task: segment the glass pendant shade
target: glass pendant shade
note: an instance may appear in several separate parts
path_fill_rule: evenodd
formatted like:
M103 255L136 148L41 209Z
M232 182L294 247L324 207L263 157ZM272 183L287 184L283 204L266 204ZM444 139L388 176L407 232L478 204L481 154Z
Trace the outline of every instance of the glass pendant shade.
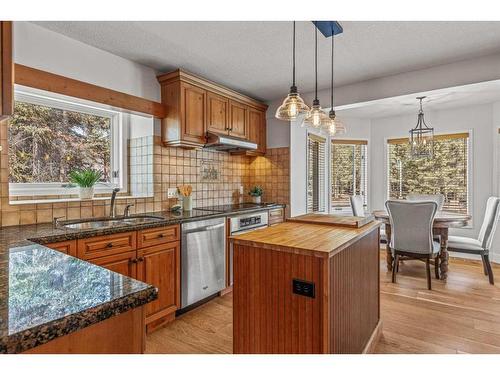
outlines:
M326 129L330 135L330 136L341 135L346 133L346 128L336 115L334 110L330 110L328 118L327 127Z
M277 110L275 116L278 119L288 121L294 120L300 115L308 113L310 109L304 102L297 91L296 87L292 86L289 93L281 105Z
M422 100L426 97L417 97L420 101L420 109L418 115L417 124L414 128L409 131L409 141L411 149L411 158L433 158L434 140L434 129L426 125L424 118L424 113L422 107Z
M315 128L324 128L327 124L329 120L328 116L324 112L321 107L318 100L315 100L311 108L303 122L302 126L309 126Z

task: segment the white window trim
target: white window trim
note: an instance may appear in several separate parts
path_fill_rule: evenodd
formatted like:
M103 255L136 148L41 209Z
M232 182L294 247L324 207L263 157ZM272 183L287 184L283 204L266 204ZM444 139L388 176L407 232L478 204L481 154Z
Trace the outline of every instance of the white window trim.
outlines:
M473 184L475 171L473 167L474 163L474 133L473 129L468 129L464 130L455 130L447 132L435 133L435 136L442 135L450 135L454 134L469 133L468 142L467 180L468 212L470 214L474 213L473 188ZM390 139L399 138L396 136L392 137L388 137L384 138L384 173L385 195L385 201L389 200L389 190L388 165L389 161L388 156L388 142ZM461 229L474 229L474 216L467 226L460 228Z
M102 107L97 103L88 104L76 98L72 98L62 95L21 86L16 86L14 96L16 101L20 101L59 109L85 113L110 118L111 122L111 158L110 163L112 172L118 171L119 177L111 177L110 183L99 183L95 185L95 193L110 193L113 188L119 187L122 192L127 192L127 159L126 155L127 151L127 143L128 117L121 112ZM78 194L78 188L69 188L60 183L9 183L9 196L32 196L55 195L71 195Z

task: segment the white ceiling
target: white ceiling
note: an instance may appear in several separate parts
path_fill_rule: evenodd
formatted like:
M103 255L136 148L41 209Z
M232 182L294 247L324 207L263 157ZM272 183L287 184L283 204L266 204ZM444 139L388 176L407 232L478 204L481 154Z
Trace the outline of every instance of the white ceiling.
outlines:
M358 103L337 107L336 110L339 117L374 118L389 117L414 113L417 114L419 107L419 101L415 98L421 96L427 96L423 101L424 112L436 110L441 110L457 108L489 103L500 102L500 80L486 82L436 90L407 95L376 100L370 102Z
M290 86L291 72L291 22L258 21L246 22L188 22L172 21L154 22L150 21L94 22L36 22L38 25L123 57L151 67L162 73L181 67L261 100L270 101L284 96ZM345 32L336 37L336 85L344 85L366 80L494 53L500 52L500 22L341 22ZM314 29L310 21L297 22L297 79L300 92L309 92L314 89L313 60ZM330 67L330 40L319 35L319 89L329 87Z

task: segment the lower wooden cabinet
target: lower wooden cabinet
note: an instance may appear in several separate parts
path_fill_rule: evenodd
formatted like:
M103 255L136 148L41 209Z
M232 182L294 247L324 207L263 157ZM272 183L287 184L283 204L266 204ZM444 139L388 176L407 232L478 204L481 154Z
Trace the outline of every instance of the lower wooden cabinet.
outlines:
M146 323L150 323L174 313L180 306L180 242L173 242L138 250L137 277L140 280L157 287L158 289L158 299L146 305Z
M102 267L126 276L133 278L137 278L137 256L136 251L129 251L123 253L97 258L90 260L91 263L98 265Z
M85 260L102 267L126 276L131 277L152 285L158 288L158 299L145 306L145 320L148 332L160 327L175 318L175 312L180 306L180 243L179 239L180 229L179 224L162 227L93 237L77 240L59 242L44 245L48 247Z
M71 256L77 256L77 241L75 240L70 240L68 241L64 241L43 245L52 249L57 250Z

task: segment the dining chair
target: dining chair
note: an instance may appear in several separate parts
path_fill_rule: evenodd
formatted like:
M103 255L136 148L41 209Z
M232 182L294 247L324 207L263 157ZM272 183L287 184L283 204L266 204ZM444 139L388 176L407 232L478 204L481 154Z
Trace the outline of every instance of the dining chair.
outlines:
M433 201L414 201L388 200L385 205L389 214L390 223L392 228L390 242L390 248L393 254L392 282L396 283L396 274L399 270L399 261L401 257L412 259L424 260L426 264L427 284L428 289L431 290L430 262L431 258L435 258L435 276L439 279L438 259L440 250L440 246L439 242L434 240L432 230L434 218L439 204Z
M365 216L364 203L364 196L360 195L352 195L354 196L350 196L350 202L353 215L354 216L361 217Z
M437 203L438 205L438 211L442 211L445 200L445 196L442 194L425 194L409 193L406 198L407 200L412 201L433 201Z
M492 269L489 258L489 251L490 251L500 212L500 198L492 196L488 198L486 208L484 219L477 239L473 238L458 236L448 236L448 251L480 255L482 260L484 273L489 279L489 284L494 285L494 278Z

